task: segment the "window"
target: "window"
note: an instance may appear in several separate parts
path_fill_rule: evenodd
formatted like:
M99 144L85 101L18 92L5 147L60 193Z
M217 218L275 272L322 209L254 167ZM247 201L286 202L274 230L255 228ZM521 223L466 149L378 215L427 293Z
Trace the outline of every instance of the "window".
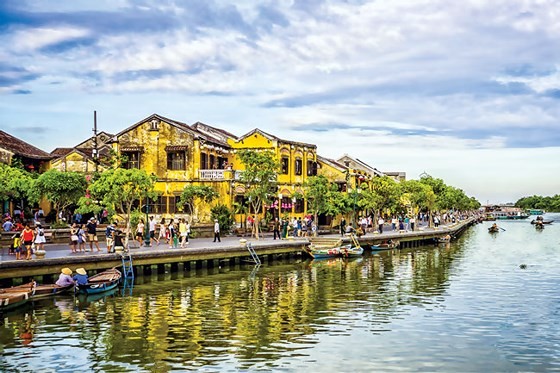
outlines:
M140 167L140 152L136 151L126 152L126 151L121 153L124 158L125 158L122 165L124 169L139 169Z
M150 121L150 130L155 131L157 131L159 128L159 121L156 119L154 119Z
M307 163L307 176L316 176L317 174L317 162L315 162L312 160L308 160Z
M211 154L209 157L209 169L216 169L217 167L216 162L216 158L215 156Z
M170 170L186 170L186 152L184 151L173 151L167 153L167 169Z
M295 160L295 175L302 175L302 160L299 158Z
M283 213L288 212L286 213L291 213L292 211L292 201L290 197L282 197L281 204L281 212Z
M304 200L302 199L296 199L296 201L294 205L294 213L303 213L304 211Z
M200 169L205 170L203 169L208 169L208 157L206 153L201 153L201 162Z
M162 196L158 196L155 201L151 199L148 199L149 213L150 214L160 214L167 213L167 203L168 197Z
M282 157L281 160L281 170L282 174L288 174L289 172L289 158L287 157Z
M176 208L177 204L178 205L180 197L175 196L173 197L169 197L168 200L169 204L168 209L168 213L170 214L174 214L178 212Z

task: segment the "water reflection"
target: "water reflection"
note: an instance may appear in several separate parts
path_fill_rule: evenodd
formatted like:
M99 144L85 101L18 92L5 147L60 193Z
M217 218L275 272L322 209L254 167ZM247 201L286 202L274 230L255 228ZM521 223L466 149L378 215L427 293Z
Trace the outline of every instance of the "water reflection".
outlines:
M513 361L526 367L534 356L529 349L519 355L520 343L530 330L507 324L512 317L511 297L494 294L497 286L507 292L522 274L526 285L537 291L544 282L526 282L534 266L530 263L523 274L519 268L519 256L509 258L501 246L516 236L515 229L508 228L508 235L490 236L483 227L470 230L457 241L451 244L375 253L351 260L332 259L264 265L257 269L251 266L214 268L210 271L192 271L137 277L133 288L125 287L95 299L89 298L56 297L4 316L0 327L1 371L21 366L59 370L147 371L198 370L300 370L311 364L331 370L344 367L348 370L389 370L407 367L453 370L478 370L483 368L482 361L490 367L509 370ZM493 343L502 350L515 349L517 353L504 361L490 354L483 359L479 344L486 345L485 339L508 334ZM557 300L549 288L558 284L556 275L542 290ZM352 350L352 359L348 359L348 343L358 344L360 352ZM26 353L24 345L34 347L34 356L42 356L39 360ZM551 350L552 346L547 342L541 345L533 342L533 347ZM508 333L512 327L523 334L523 339ZM467 362L470 355L479 357L480 363ZM381 359L389 356L395 361L383 364ZM541 329L546 324L532 323L532 327ZM549 313L540 318L559 318ZM496 273L501 273L505 280L497 280ZM549 338L559 340L547 332ZM439 365L431 365L436 358Z

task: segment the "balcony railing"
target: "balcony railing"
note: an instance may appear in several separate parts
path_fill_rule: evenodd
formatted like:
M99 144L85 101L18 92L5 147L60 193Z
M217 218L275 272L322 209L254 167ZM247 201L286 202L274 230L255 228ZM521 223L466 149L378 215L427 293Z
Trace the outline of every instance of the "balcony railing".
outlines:
M199 170L199 178L202 180L224 180L231 178L231 170L217 170L211 169L213 170Z

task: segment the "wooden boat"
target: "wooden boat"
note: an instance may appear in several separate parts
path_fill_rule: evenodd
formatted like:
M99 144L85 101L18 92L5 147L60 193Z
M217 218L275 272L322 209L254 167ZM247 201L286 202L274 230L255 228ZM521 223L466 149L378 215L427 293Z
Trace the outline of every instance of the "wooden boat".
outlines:
M339 257L342 255L340 250L349 249L351 245L349 244L344 247L324 248L310 248L308 251L309 255L316 259Z
M372 245L371 247L372 251L390 250L393 249L398 248L400 244L400 242L395 240L388 240L376 245Z
M346 246L351 246L346 248L341 248L341 255L344 257L355 257L362 256L364 251L362 247L360 246L354 246L348 245Z
M355 235L351 233L351 239L353 243L353 245L346 245L346 247L341 247L341 255L348 258L349 257L357 257L362 255L364 251Z
M49 284L37 285L34 281L29 283L5 289L3 289L7 292L14 292L31 291L32 293L30 299L37 299L55 295L63 293L68 291L73 288L73 284L65 287L61 287L55 284Z
M6 311L17 307L23 305L28 302L31 296L32 292L29 290L25 291L7 292L3 289L0 289L0 312Z
M546 221L542 220L533 220L532 219L531 224L535 225L533 224L550 224L555 220L550 220Z
M491 226L493 227L489 227L488 230L489 233L498 233L499 231L499 227L497 227Z
M449 243L451 240L451 236L447 235L443 237L439 237L435 238L436 242L439 243Z
M116 288L122 276L121 272L118 269L112 268L88 278L88 283L84 285L76 285L76 291L80 293L87 294L95 294L104 292Z

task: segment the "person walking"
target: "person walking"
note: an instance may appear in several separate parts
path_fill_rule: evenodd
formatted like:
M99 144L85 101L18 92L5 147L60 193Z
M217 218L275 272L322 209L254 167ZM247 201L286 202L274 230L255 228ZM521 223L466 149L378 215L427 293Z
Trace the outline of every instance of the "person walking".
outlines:
M274 238L272 239L276 240L277 235L279 240L280 238L281 240L280 232L281 224L277 217L275 220L273 224L273 232Z
M212 242L216 242L216 240L219 242L221 242L220 237L220 228L219 223L217 219L215 219L214 222L214 241Z
M162 239L168 243L168 233L164 218L163 217L161 221L159 224L159 229L158 244L158 246Z
M152 245L152 241L155 241L159 246L159 238L158 240L155 236L156 226L157 225L155 220L153 216L150 216L149 221L149 230L150 244L150 248Z
M25 246L26 250L26 260L31 260L32 258L32 246L35 236L28 223L26 223L24 229L21 234L21 238Z
M76 223L73 223L70 229L70 242L71 252L73 253L77 253L79 237L78 239L78 233L79 229Z
M113 248L115 227L116 227L116 223L112 224L113 223L109 223L106 228L105 233L106 241L107 253L109 253L114 252Z
M346 227L346 221L344 217L342 217L340 224L340 233L341 237L343 237L345 233Z
M188 244L188 238L187 225L184 218L180 219L179 227L180 243L180 247L183 248Z
M141 219L138 224L137 226L136 233L136 239L139 244L139 246L142 246L142 242L143 238L145 225L144 226L144 221Z
M86 238L86 234L83 228L83 224L80 224L78 227L78 234L77 232L78 239L78 243L79 251L85 253L85 244L87 240Z
M35 236L35 241L34 239L35 245L37 250L44 250L44 245L46 241L44 231L40 223L36 223Z
M86 226L87 233L90 247L90 252L93 252L93 249L94 243L99 253L101 251L99 246L97 234L97 223L95 218L90 218Z
M380 234L384 233L383 232L384 223L384 219L380 216L378 220L378 229Z
M415 221L416 221L414 216L413 215L410 219L410 225L411 231L414 231L415 229Z

